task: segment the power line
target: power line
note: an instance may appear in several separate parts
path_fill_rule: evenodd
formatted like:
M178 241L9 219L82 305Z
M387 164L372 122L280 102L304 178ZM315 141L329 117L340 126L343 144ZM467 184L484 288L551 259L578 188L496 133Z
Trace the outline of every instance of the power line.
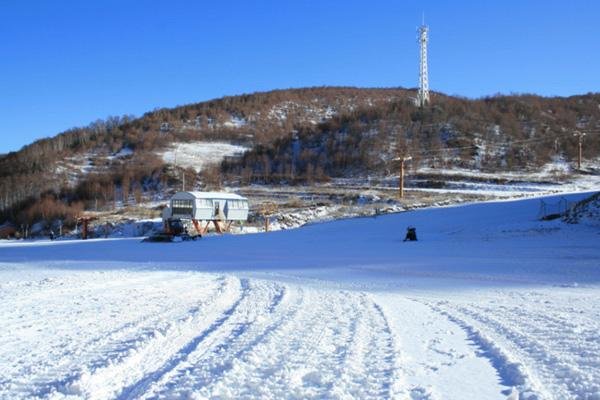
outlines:
M562 137L564 138L572 136L572 132L564 132L550 137L515 140L508 143L501 144L487 143L485 145L486 148L493 148L502 149L517 144L525 144L541 142L546 141L551 141L557 139L557 137ZM443 149L431 150L422 151L417 154L421 155L426 155L458 150L467 150L477 148L480 146L476 143L467 146L455 147L448 147ZM600 133L600 131L586 131L587 134L596 134Z

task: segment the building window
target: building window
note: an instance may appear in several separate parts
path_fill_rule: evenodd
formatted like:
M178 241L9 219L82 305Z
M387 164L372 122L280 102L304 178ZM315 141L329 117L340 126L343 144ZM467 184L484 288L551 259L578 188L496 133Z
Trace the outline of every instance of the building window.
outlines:
M173 199L171 204L172 210L173 215L191 215L193 211L193 201L191 200L185 200Z

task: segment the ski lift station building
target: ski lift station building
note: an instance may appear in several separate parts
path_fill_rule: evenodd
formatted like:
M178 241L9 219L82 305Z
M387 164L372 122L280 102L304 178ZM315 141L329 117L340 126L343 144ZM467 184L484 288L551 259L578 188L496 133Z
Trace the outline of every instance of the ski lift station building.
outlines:
M247 198L232 193L214 192L178 192L171 198L169 206L163 210L163 220L174 218L201 221L212 221L216 220L227 221L246 221L248 217L249 207Z

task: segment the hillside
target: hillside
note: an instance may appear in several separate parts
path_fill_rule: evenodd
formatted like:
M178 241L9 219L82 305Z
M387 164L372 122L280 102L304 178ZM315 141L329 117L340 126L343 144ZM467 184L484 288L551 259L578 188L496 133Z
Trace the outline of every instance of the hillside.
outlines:
M257 183L279 186L300 183L326 182L334 178L389 177L396 174L398 155L411 155L414 159L409 167L415 178L421 169L430 169L419 185L435 184L439 175L458 168L493 173L534 170L556 159L572 161L577 153L577 141L573 134L576 129L587 131L585 157L592 160L600 156L600 94L590 94L565 98L544 98L532 95L498 96L474 100L434 94L431 107L421 110L413 105L414 90L401 89L368 89L325 87L283 90L237 96L150 112L139 118L113 117L36 142L18 151L0 157L0 208L3 218L19 223L32 223L41 219L60 219L69 222L84 209L108 209L152 199L181 187L184 175L188 188L235 186Z

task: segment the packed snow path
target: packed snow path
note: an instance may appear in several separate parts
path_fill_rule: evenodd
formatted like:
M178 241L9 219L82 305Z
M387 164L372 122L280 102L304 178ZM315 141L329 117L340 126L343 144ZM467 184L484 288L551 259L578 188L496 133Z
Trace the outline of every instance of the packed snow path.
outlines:
M387 321L378 306L363 293L311 289L269 282L198 273L82 272L75 277L65 273L46 277L38 281L24 280L5 282L2 287L2 303L9 306L2 318L4 328L0 334L0 356L2 363L0 390L5 398L24 397L58 398L73 395L89 398L124 398L187 397L194 393L202 397L222 396L240 398L261 395L277 398L288 397L351 397L370 398L393 397L396 362L396 352Z
M18 279L2 283L2 302L8 311L2 316L3 329L0 333L0 356L2 360L0 391L3 398L65 398L71 396L97 399L178 398L253 398L257 397L284 398L432 398L436 384L426 383L433 370L447 368L439 376L454 383L460 393L497 398L503 388L491 363L477 355L477 348L467 342L467 335L444 318L426 310L415 301L398 298L391 302L382 298L381 304L402 311L405 320L391 323L373 295L358 291L323 289L222 275L188 272L80 272L74 275L60 271L21 270ZM404 350L402 341L427 339L428 345L417 359L411 358L414 348ZM486 388L474 387L471 381L458 379L450 366L486 382ZM418 311L419 319L437 328L435 332L414 328L411 319L418 314L404 314L410 309ZM448 341L442 337L450 331L459 339Z
M371 294L360 291L338 290L195 272L70 271L21 269L17 277L4 265L1 300L4 307L0 337L1 380L0 391L1 398L121 398L291 398L406 398L419 399L452 398L504 398L512 386L528 399L598 398L600 373L600 319L596 291L568 288L476 292L468 296L452 295L443 299L385 292Z
M103 240L83 242L17 242L0 244L0 378L0 399L51 398L130 399L149 398L339 398L462 399L600 399L600 253L598 228L537 221L535 200L447 208L316 225L290 232L240 237L207 238L193 243L147 244L132 240ZM402 227L417 224L422 242L402 244Z
M524 393L536 393L542 398L566 399L570 398L591 399L600 398L600 311L597 291L565 289L539 290L532 291L511 291L493 296L481 295L478 302L452 301L441 300L430 304L433 309L447 316L466 330L474 342L490 355L499 368L500 372Z

